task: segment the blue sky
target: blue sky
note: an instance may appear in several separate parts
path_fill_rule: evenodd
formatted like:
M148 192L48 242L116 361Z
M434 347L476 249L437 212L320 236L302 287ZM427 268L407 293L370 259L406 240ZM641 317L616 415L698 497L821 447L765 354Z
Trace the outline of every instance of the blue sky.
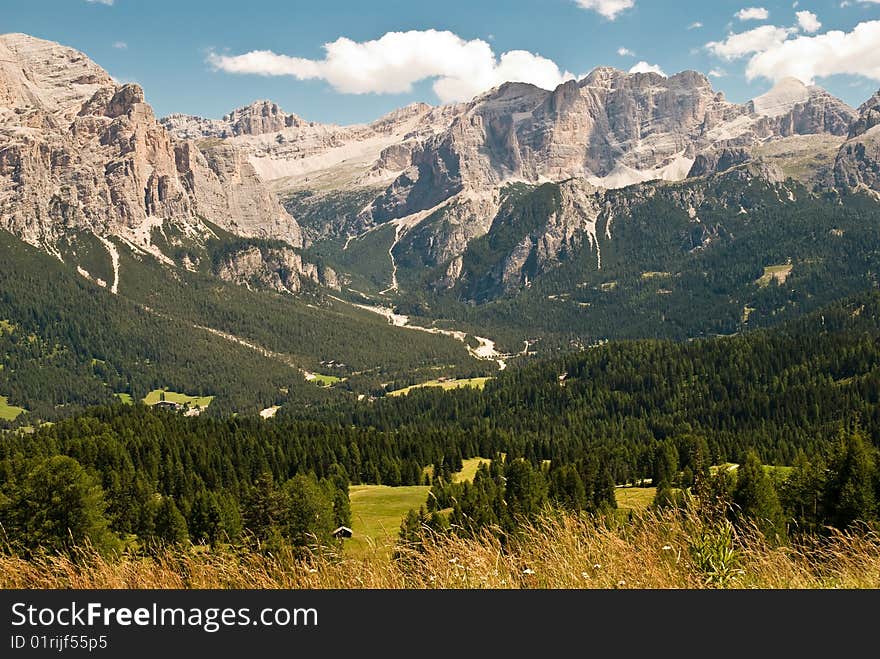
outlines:
M776 77L788 72L807 77L856 106L880 87L880 0L756 0L752 2L721 0L517 0L493 1L349 0L319 3L294 0L185 0L2 0L0 32L24 32L81 49L119 80L139 82L159 116L178 111L214 118L258 98L271 98L287 110L318 122L351 123L371 120L392 109L417 100L432 103L467 96L506 77L535 78L530 81L549 87L570 74L583 75L597 66L610 65L627 70L641 63L669 74L688 69L715 73L712 84L734 101L743 102L770 89ZM329 59L323 45L338 42ZM382 36L394 32L414 32L397 38ZM526 52L502 59L510 50Z

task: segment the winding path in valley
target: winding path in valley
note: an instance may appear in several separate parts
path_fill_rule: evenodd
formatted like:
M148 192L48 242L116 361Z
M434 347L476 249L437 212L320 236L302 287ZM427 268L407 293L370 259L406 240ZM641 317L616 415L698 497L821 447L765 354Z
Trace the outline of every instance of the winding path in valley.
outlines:
M448 336L462 342L470 354L475 358L486 361L493 361L497 363L501 372L507 368L507 361L511 356L499 352L494 341L484 337L472 336L479 344L475 349L467 343L468 334L462 331L442 329L434 327L427 327L411 324L409 316L395 313L393 309L388 307L367 305L350 302L334 296L329 296L334 300L385 317L391 325L411 330Z

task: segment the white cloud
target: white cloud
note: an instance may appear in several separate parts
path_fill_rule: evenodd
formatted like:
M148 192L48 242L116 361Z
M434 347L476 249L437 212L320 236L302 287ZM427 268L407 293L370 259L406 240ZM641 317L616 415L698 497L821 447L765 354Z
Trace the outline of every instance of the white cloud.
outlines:
M754 7L750 8L746 8L742 9L735 14L735 17L741 21L756 20L767 20L769 16L769 12L766 8L760 7Z
M746 73L749 80L761 77L776 81L789 75L809 84L818 78L839 74L859 75L875 80L880 80L880 50L877 46L880 41L880 21L869 21L858 24L851 32L834 31L812 36L802 36L772 45L759 52L749 62Z
M294 57L263 50L230 56L210 52L208 62L216 69L230 73L272 76L290 76L300 80L325 80L338 92L354 94L379 93L405 93L411 91L414 83L428 79L435 79L433 89L443 103L464 100L507 81L526 82L549 90L576 76L562 71L553 61L527 51L518 50L506 52L497 57L488 43L479 39L466 41L449 31L426 30L387 33L377 40L358 42L343 37L324 45L325 57L319 60Z
M709 70L708 77L721 78L726 77L727 73L722 69L716 69Z
M127 43L123 41L117 41L112 44L113 48L118 49L127 49L128 47Z
M791 30L770 25L765 25L743 33L729 34L726 40L722 42L710 42L705 45L712 53L727 60L737 59L749 55L766 51L775 46L781 45L791 34Z
M114 4L114 0L87 0L85 1L91 4L101 4L109 6L111 6Z
M822 24L815 13L808 11L800 11L796 13L799 26L804 32L812 34L819 31L822 26Z
M701 21L697 21L690 24L687 29L690 30L699 29L705 26L704 25Z
M629 73L655 73L660 75L666 77L665 72L657 65L652 65L645 61L641 61L629 69Z
M582 8L595 11L610 20L615 20L620 13L635 6L635 0L575 0L576 4Z
M635 56L635 53L629 49L625 47L622 47L617 50L617 54L620 56L624 57L629 56Z

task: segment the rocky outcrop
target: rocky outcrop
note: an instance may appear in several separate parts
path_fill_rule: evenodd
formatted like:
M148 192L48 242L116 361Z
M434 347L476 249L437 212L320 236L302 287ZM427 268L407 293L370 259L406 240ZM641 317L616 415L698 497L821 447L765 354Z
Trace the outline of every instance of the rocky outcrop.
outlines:
M876 126L880 124L880 90L859 108L859 117L852 125L848 135L850 139L861 136Z
M162 119L162 124L178 138L199 140L207 138L228 138L243 135L254 136L278 132L288 128L303 128L310 124L294 114L285 113L277 104L267 100L259 100L247 106L236 109L219 120L206 119L182 114L173 114Z
M299 293L305 281L309 281L329 288L340 290L340 279L332 268L320 268L314 264L304 263L300 255L292 249L279 247L265 248L251 246L224 256L215 269L215 274L223 280L240 285L267 288L283 293Z
M867 190L875 194L880 194L880 91L859 108L859 117L853 124L849 133L850 139L841 147L836 160L834 174L838 187L848 190Z
M739 165L749 162L753 158L749 149L741 148L723 148L702 153L697 156L687 177L698 177L718 172L722 172Z
M395 251L403 265L443 267L443 274L434 284L447 289L464 272L461 258L470 241L486 234L494 226L492 218L462 211L463 205L512 183L561 182L562 208L546 224L528 233L495 269L490 289L512 291L549 267L584 240L595 246L597 262L601 259L591 198L592 190L624 188L654 180L680 180L690 176L706 176L748 165L747 173L778 184L786 177L778 163L754 152L770 143L804 135L845 136L855 116L851 108L819 89L788 79L754 102L738 106L725 100L700 73L684 72L668 78L655 74L629 74L601 67L579 82L569 81L551 92L523 83L508 83L477 98L463 108L447 130L408 147L411 164L360 214L360 226L395 220L407 228ZM405 152L386 151L399 167L405 161Z
M211 233L204 220L240 236L277 238L301 247L302 237L298 226L266 188L244 155L231 144L201 149L194 143L175 139L156 119L139 85L118 83L81 52L22 34L0 35L0 225L31 243L53 251L55 242L68 231L89 231L101 236L117 235L136 247L162 256L152 242L154 230L169 222L195 238Z

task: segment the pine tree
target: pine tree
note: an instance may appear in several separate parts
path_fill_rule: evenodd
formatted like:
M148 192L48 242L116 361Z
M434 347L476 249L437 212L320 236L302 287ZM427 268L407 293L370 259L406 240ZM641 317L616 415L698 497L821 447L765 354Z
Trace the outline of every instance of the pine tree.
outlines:
M869 522L877 518L877 507L875 487L876 467L875 450L869 446L859 431L841 434L831 458L829 475L824 496L826 509L829 514L829 522L837 528L844 529L856 521Z
M760 459L754 451L750 451L737 473L737 480L734 497L739 519L753 521L769 540L776 541L785 536L785 518L775 488Z
M96 480L85 471L78 461L68 456L57 455L39 462L26 474L20 487L14 490L0 510L0 520L10 538L27 550L46 550L52 552L64 552L77 546L89 545L101 553L110 553L121 548L120 540L109 530L109 522L105 515L106 507L103 490Z
M161 498L157 506L154 521L154 539L162 544L178 545L187 543L189 539L187 525L184 517L177 507L173 499L167 496Z

